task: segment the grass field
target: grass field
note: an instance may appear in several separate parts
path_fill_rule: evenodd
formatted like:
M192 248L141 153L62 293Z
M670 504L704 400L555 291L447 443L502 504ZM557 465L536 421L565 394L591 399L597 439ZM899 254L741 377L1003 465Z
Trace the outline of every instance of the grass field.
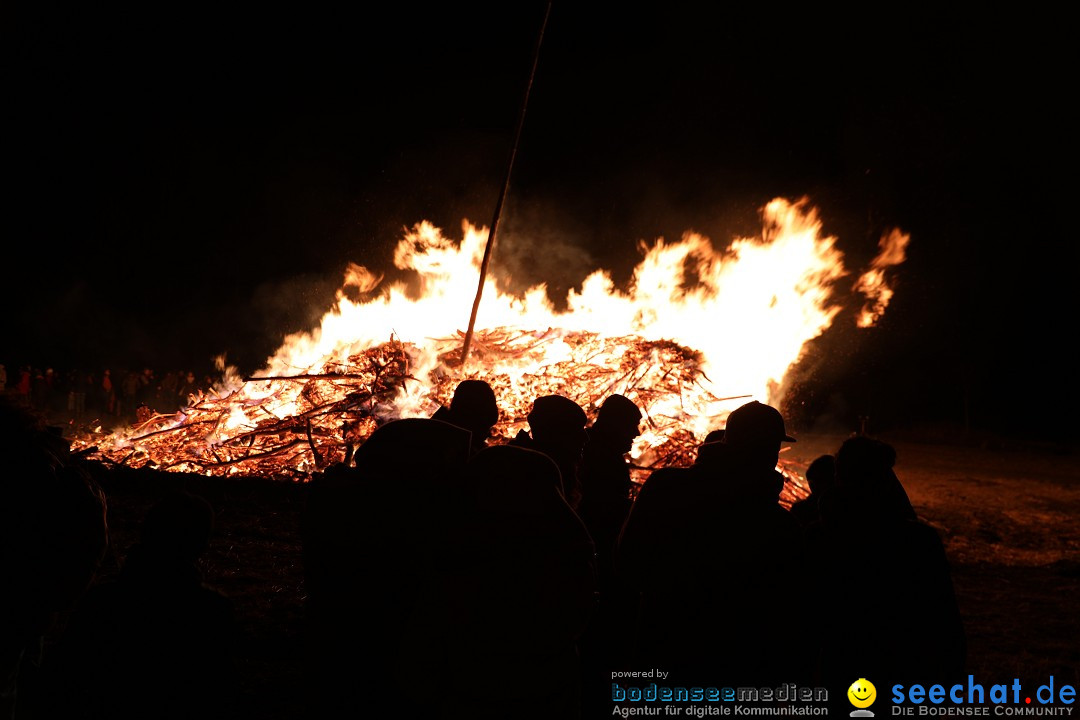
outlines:
M919 515L939 531L945 543L969 640L969 670L982 683L1006 682L1016 676L1026 683L1042 683L1052 674L1058 684L1080 685L1080 454L1077 450L932 444L882 436L898 449L897 471ZM233 598L244 634L239 656L245 717L292 718L303 717L302 676L302 606L304 594L299 522L305 486L254 479L224 479L146 471L103 473L102 481L108 495L112 548L100 575L109 578L136 537L141 516L167 487L183 487L207 498L217 511L217 530L204 566L207 581ZM802 435L782 456L787 465L801 471L818 455L836 450L843 438L835 435Z

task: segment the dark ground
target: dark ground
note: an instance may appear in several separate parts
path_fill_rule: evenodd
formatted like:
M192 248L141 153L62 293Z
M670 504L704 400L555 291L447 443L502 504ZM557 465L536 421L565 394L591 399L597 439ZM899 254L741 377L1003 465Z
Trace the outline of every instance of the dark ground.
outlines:
M1080 619L1077 600L1080 589L1080 474L1078 448L1010 443L997 437L974 444L930 443L924 438L882 436L898 450L896 470L920 518L934 526L943 537L968 638L968 671L986 685L1016 678L1041 684L1052 674L1057 682L1075 685L1080 681ZM837 448L842 436L802 436L786 457L801 463Z
M1032 688L1053 675L1057 684L1080 685L1080 619L1076 599L1080 594L1080 468L1076 448L1045 448L994 442L981 445L931 443L898 437L887 438L898 450L897 471L920 515L940 531L953 567L954 580L969 639L969 670L981 683L1007 682L1016 677ZM302 672L304 591L299 523L306 486L251 478L226 479L141 470L101 472L100 480L108 496L108 516L112 545L100 578L111 577L136 537L141 516L166 489L181 486L210 500L217 513L217 531L203 565L207 581L233 598L243 634L238 657L245 718L295 718L303 716ZM791 467L800 471L817 455L837 449L843 436L803 434L783 457Z

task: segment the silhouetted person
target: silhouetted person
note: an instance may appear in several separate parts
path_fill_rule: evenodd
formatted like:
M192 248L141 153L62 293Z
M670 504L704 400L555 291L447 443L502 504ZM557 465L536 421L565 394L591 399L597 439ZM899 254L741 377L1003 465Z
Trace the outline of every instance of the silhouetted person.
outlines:
M603 584L610 574L611 552L632 505L632 481L626 455L639 435L642 412L634 402L622 395L614 394L604 400L599 409L596 421L587 429L588 441L584 449L579 474L582 498L578 512L597 545L598 565Z
M111 371L107 368L103 370L101 382L98 386L99 400L99 408L108 418L116 414L116 402L115 387L111 375Z
M36 368L34 375L31 390L30 400L33 408L47 417L50 417L54 410L53 385L53 369L49 367L46 373Z
M410 703L424 677L409 678L402 654L402 640L416 621L413 612L446 561L448 528L460 521L460 476L470 455L470 433L440 420L417 418L392 421L378 428L355 453L356 468L337 465L311 480L302 526L306 588L305 619L308 641L309 700L315 717L380 716L393 710L393 717L411 717Z
M865 436L856 436L844 441L836 456L837 486L846 486L846 496L850 497L857 487L869 493L860 496L862 500L869 501L872 496L882 513L909 520L917 520L917 515L904 488L893 470L896 460L896 450L887 443Z
M808 660L783 629L786 620L801 603L802 588L800 531L795 520L777 503L784 479L776 470L781 442L794 440L786 432L779 411L754 401L730 413L723 441L701 445L697 462L688 469L660 469L651 475L640 491L623 530L616 553L617 574L640 593L633 666L672 668L672 681L684 682L769 683L779 677L804 678Z
M702 444L706 444L723 441L725 433L724 429L717 429L709 432L703 440Z
M179 376L177 385L175 401L179 408L184 408L188 406L190 395L194 393L199 389L197 385L195 376L193 372L189 371Z
M23 678L43 663L43 641L59 614L69 611L84 592L99 568L107 543L104 496L85 469L70 455L67 443L35 413L0 396L0 502L0 648L0 718L13 718L17 703L28 699L18 697Z
M138 378L136 404L138 406L145 406L149 409L151 414L158 409L154 406L156 398L158 383L157 378L152 368L144 367L143 371L136 377Z
M171 413L177 409L178 392L180 380L177 371L170 370L166 372L156 389L154 401L154 407L164 413Z
M68 401L67 408L71 418L77 423L82 421L86 413L87 392L93 383L92 375L81 369L72 370L68 379Z
M424 620L408 634L415 679L414 692L425 693L426 717L572 719L579 716L580 674L576 645L595 608L597 590L593 546L589 534L560 491L558 469L548 456L525 448L505 445L482 449L469 464L465 485L471 507L453 535L456 561L441 573L439 590L426 598Z
M560 471L562 491L570 506L577 512L581 501L581 490L578 475L578 467L581 461L583 449L589 439L585 427L588 418L583 409L570 399L559 395L549 395L536 398L527 418L531 432L521 431L510 441L512 445L533 449L543 453L555 462Z
M24 407L28 407L32 405L32 387L33 383L31 369L27 366L23 366L19 372L19 378L13 389L15 400L14 404Z
M914 681L918 677L934 676L944 684L963 679L965 656L964 633L943 544L935 529L914 519L914 512L893 471L896 451L885 443L866 437L853 437L844 442L836 455L837 488L822 499L822 522L808 533L812 576L816 584L814 614L821 618L819 681L843 683L852 671L858 677L881 678L883 684Z
M613 551L632 504L632 482L627 455L640 431L642 412L634 402L621 394L613 394L604 400L598 412L596 421L587 429L588 437L579 471L582 493L579 513L596 545L600 601L596 614L581 642L585 694L583 699L588 717L610 707L609 682L612 669L625 658L627 631L634 618L633 595L614 583Z
M237 636L231 600L205 584L197 562L209 546L215 513L205 499L179 491L166 495L148 511L143 521L140 540L129 552L119 575L114 581L98 585L89 592L73 616L61 644L59 672L70 693L61 716L79 718L223 718L232 716L231 700L236 681L233 665Z
M486 381L469 379L461 381L457 386L449 407L441 406L431 417L468 430L472 433L472 452L477 452L485 447L491 435L492 429L499 419L499 412L494 391Z
M829 453L818 457L807 467L806 478L811 493L805 498L791 505L792 514L804 528L821 521L820 502L836 486L835 467L835 457Z

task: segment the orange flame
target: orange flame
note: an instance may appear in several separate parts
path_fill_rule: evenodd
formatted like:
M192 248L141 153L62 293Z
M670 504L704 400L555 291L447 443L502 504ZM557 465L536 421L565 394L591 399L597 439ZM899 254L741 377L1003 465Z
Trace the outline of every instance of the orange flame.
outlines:
M785 374L798 362L805 344L828 328L841 307L831 299L834 282L848 274L835 238L824 234L818 212L806 202L775 199L762 209L762 237L736 239L721 253L704 236L688 232L681 241L639 246L643 256L625 290L616 288L609 274L598 269L567 297L567 309L557 313L542 284L518 296L503 292L489 276L477 319L474 352L465 371L455 365L485 243L487 230L463 223L463 240L455 243L429 222L420 222L397 244L394 265L416 273L420 291L411 295L399 281L375 293L382 278L351 263L335 305L313 331L292 334L267 361L259 380L244 380L229 368L220 386L191 397L189 407L172 417L159 416L104 437L80 439L75 447L94 446L114 461L213 474L266 471L268 461L297 473L311 472L348 455L342 448L362 441L380 422L403 417L430 416L464 376L486 379L495 387L504 416L497 432L507 438L523 426L531 401L540 394L563 393L591 410L610 393L623 393L639 404L650 422L630 454L640 468L688 461L685 449L724 423L728 412L752 398L778 407L783 399ZM874 272L901 261L908 236L897 234L875 262ZM359 302L345 294L346 285L373 296ZM266 437L280 438L271 448ZM297 436L280 440L286 430Z
M868 299L856 321L858 327L863 328L872 326L883 314L894 293L885 276L885 268L902 263L905 259L905 250L910 240L910 236L901 232L897 229L893 229L879 240L880 253L871 261L871 269L861 276L855 286L855 290L864 294Z

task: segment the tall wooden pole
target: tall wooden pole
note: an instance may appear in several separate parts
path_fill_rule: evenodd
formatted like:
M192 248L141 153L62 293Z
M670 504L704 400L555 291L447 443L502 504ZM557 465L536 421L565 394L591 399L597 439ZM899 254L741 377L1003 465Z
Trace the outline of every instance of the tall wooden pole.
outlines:
M534 49L532 65L519 115L513 144L501 192L496 204L486 243L481 265L478 286L472 306L468 327L464 340L461 357L461 367L463 371L466 365L473 336L476 318L484 286L503 205L508 192L512 171L524 122L528 100L538 62L540 48L551 8L550 0L546 6L544 16Z

